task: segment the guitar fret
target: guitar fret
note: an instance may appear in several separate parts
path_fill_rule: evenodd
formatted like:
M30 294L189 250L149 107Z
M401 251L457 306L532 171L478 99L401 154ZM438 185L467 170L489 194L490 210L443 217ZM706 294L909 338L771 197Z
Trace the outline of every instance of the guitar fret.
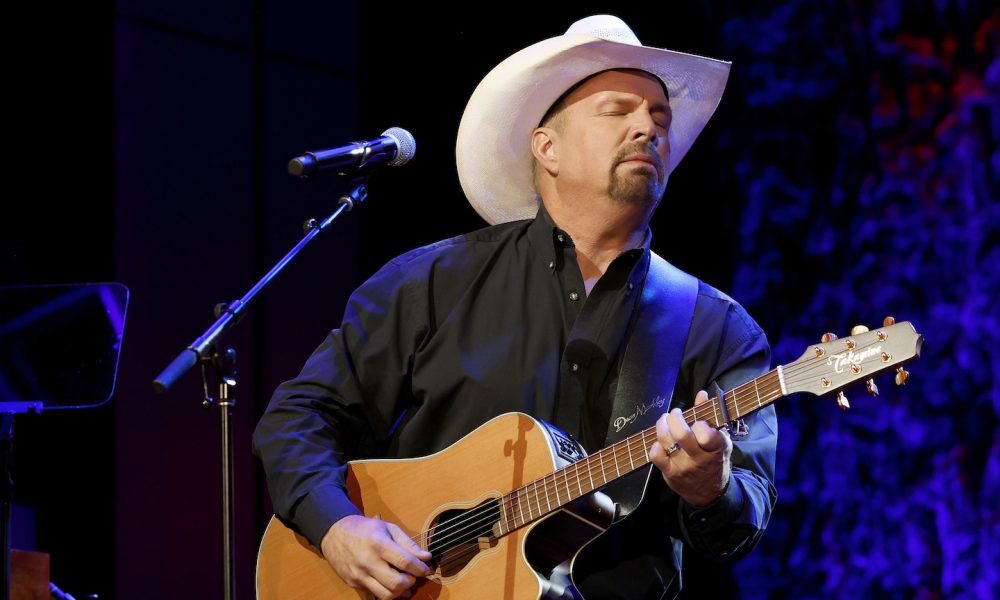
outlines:
M586 470L590 480L590 489L591 491L597 488L594 484L593 477L593 470L589 464Z
M565 490L567 498L567 503L571 498L571 493L569 488L568 473L568 468L562 469L564 480Z
M507 508L507 496L502 496L499 500L499 506L501 517L499 524L499 530L501 535L505 535L505 525L508 521ZM433 532L433 527L431 531Z
M615 469L617 477L621 477L621 472L619 467L618 464L618 455L617 451L612 451L612 456L614 460L615 465Z
M602 451L597 455L601 457L601 459L599 462L603 479L602 485L607 484L608 480L604 467L604 451Z
M531 501L533 495L535 495L535 489L529 489L525 485L525 502L527 510L527 517L529 521L534 519L532 506Z
M762 407L759 389L756 378L753 381L755 390L756 400L758 408Z
M521 490L516 490L513 492L514 498L514 523L516 527L520 526L525 524L523 518L521 518L521 522L522 523L518 524L518 519L521 515L521 509L519 493L517 493Z
M635 470L635 467L632 456L632 450L630 446L627 447L628 451L629 461L631 470Z
M713 400L712 407L715 421L714 426L718 428L721 426L721 421L718 412L718 407L717 403Z
M518 528L518 517L517 494L517 490L513 490L510 496L511 504L511 508L510 506L512 517L511 522L514 529Z
M538 491L538 483L537 479L534 483L535 489L535 494L534 494L538 511L540 517L543 513L540 502Z
M580 464L575 462L574 467L576 474L576 479L578 487L580 497L582 497L585 493L583 489L582 482L582 478L580 475Z
M544 484L542 480L536 480L536 484L535 499L539 514L542 515L546 513L546 509L548 505L547 498L544 508L540 501L546 496Z

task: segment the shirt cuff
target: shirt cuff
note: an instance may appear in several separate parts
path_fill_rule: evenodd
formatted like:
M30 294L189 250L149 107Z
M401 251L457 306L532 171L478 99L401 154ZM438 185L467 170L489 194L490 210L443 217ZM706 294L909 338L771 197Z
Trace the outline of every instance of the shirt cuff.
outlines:
M347 516L354 515L360 515L361 511L351 502L344 490L335 485L323 485L314 489L301 499L294 510L294 522L302 534L317 548L321 548L321 541L325 534L334 523Z
M706 507L694 507L681 499L682 511L690 523L694 525L696 529L709 530L731 524L742 514L745 500L744 492L737 478L732 473L722 495Z

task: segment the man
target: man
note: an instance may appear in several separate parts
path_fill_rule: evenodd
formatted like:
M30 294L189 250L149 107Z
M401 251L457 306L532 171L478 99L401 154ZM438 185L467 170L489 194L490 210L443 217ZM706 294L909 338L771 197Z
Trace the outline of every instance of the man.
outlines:
M576 558L573 579L585 598L670 598L678 592L682 545L722 560L742 555L758 540L772 511L776 420L770 407L747 418L749 432L736 441L701 420L689 427L679 411L732 387L768 369L770 352L762 331L732 299L689 276L674 272L650 251L649 220L662 197L668 177L717 107L728 73L728 63L642 46L625 23L614 17L596 16L576 22L567 33L517 52L488 74L471 98L458 133L457 158L460 179L471 203L492 227L409 252L386 265L352 295L343 322L311 356L299 377L280 386L254 435L255 449L265 465L276 512L317 546L343 580L380 598L398 597L431 572L431 557L393 523L363 516L346 496L343 464L348 460L372 456L413 457L436 453L494 416L518 410L560 426L591 452L636 431L643 413L671 398L672 413L653 412L658 440L648 449L655 469L640 505L627 489L617 495L620 515L633 512ZM625 375L644 364L635 347L658 347L647 331L652 313L679 322L674 363L648 368L672 383L651 405L643 398L615 398L619 388L635 389ZM692 282L688 312L649 291Z

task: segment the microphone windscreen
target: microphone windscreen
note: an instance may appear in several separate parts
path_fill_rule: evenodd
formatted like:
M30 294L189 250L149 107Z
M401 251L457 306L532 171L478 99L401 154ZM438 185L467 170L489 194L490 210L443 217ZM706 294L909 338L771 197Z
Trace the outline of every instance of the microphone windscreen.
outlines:
M391 127L381 134L391 138L396 142L397 150L396 156L388 163L391 166L399 166L405 164L411 160L415 154L416 148L416 143L412 134L406 130L398 127Z

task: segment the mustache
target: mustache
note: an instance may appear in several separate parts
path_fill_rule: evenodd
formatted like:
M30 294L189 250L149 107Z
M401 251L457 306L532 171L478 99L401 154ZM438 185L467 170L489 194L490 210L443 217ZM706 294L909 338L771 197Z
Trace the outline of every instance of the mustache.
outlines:
M656 150L651 144L640 142L624 148L616 155L614 162L614 167L625 161L625 159L641 155L649 158L654 162L659 173L662 175L664 171L664 167L663 162Z

